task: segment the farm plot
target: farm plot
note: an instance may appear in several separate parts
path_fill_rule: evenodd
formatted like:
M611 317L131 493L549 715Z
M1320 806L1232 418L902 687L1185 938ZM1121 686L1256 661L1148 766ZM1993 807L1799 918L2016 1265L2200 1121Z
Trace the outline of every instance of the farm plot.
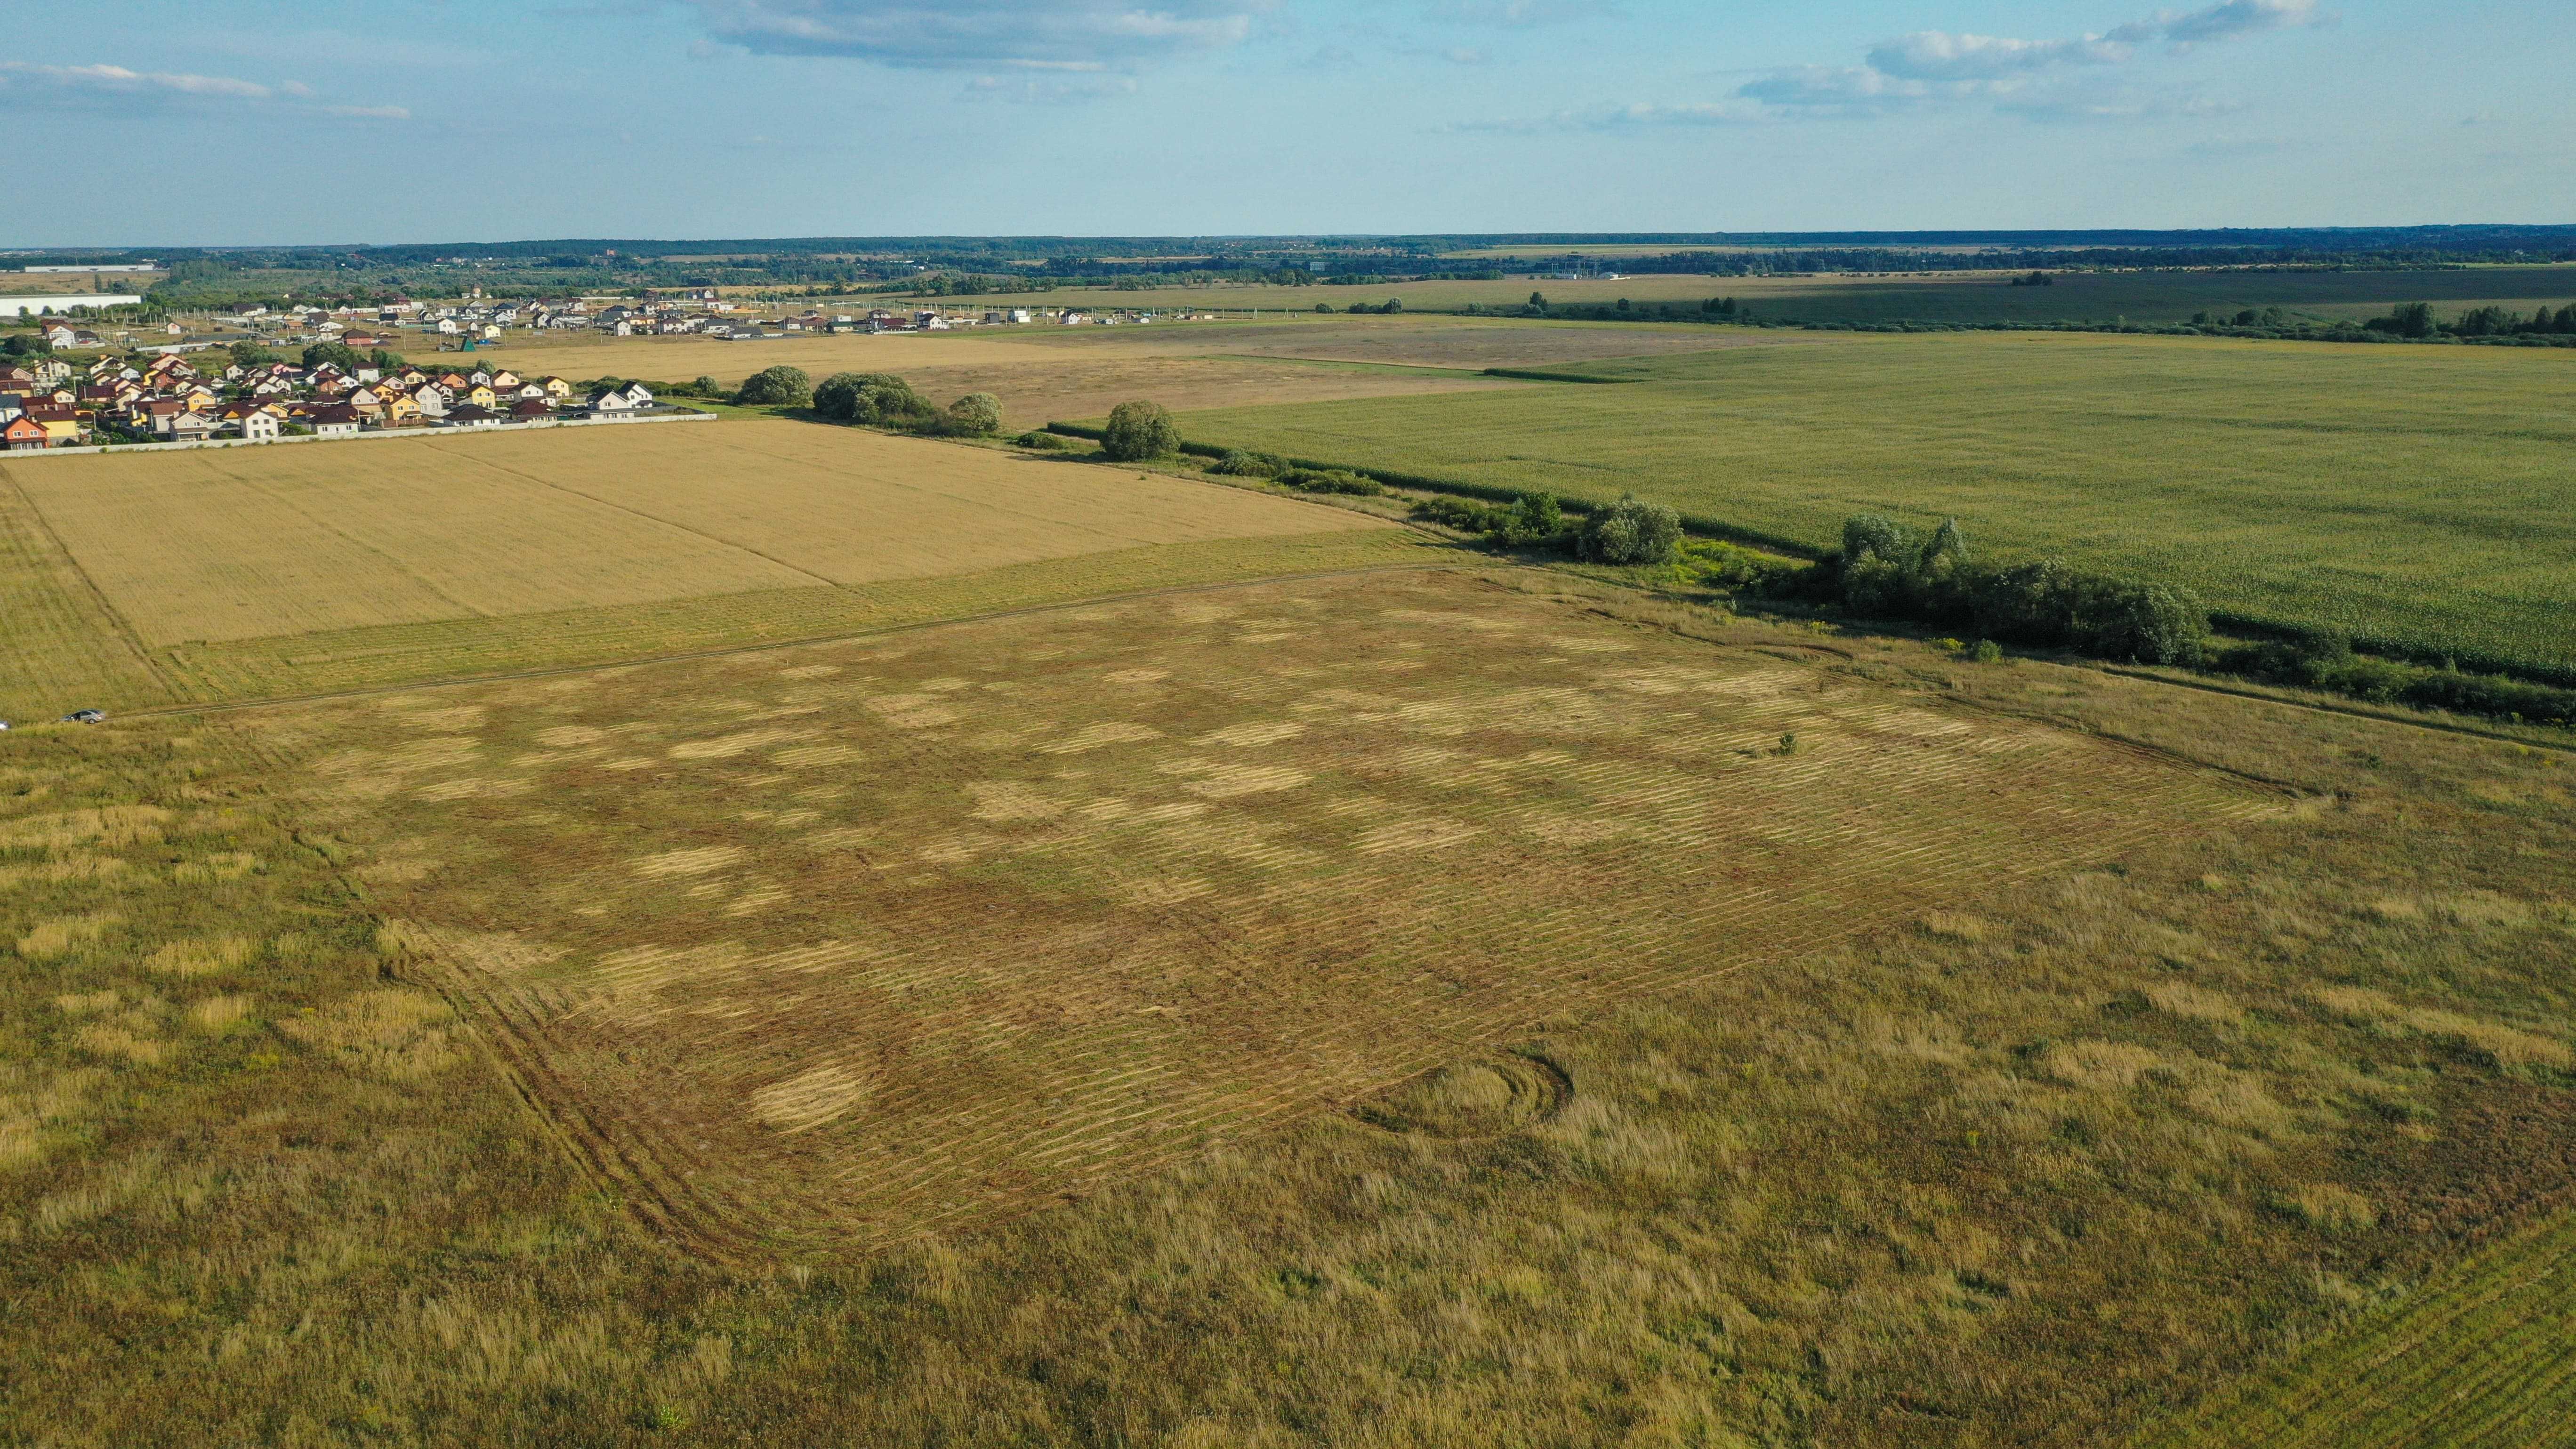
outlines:
M748 656L304 707L272 718L269 739L314 761L298 788L318 822L365 844L375 898L403 942L494 1024L516 1069L601 1168L671 1233L720 1254L862 1249L1084 1193L1225 1136L1313 1113L1626 996L1711 978L1967 897L2277 808L2232 780L2078 734L1920 703L1836 670L1823 651L1710 647L1441 573L1261 585Z
M2576 436L2576 352L2456 347L2376 347L2080 335L1843 336L1826 345L1738 349L1589 366L1636 385L1538 388L1514 395L1239 409L1184 417L1191 440L1604 502L1628 490L1710 518L1830 547L1855 512L1960 519L1973 545L2009 559L2058 554L2087 568L2185 583L2219 608L2409 641L2431 652L2507 656L2560 668L2576 665L2576 636L2562 622L2576 597L2576 487L2563 463Z
M1384 526L1351 513L1210 486L848 430L765 422L507 434L481 437L49 460L8 470L77 565L147 644L160 646L654 603L949 574L1156 544L1327 533Z

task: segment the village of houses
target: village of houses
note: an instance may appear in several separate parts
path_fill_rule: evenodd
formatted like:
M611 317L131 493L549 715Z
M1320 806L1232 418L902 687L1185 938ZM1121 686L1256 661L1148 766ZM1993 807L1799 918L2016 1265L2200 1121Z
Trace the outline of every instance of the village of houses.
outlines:
M97 445L243 443L356 436L394 430L645 420L699 415L658 402L642 384L582 393L560 377L520 375L484 356L513 330L629 336L694 335L728 341L863 332L938 331L996 325L1115 325L1158 321L1154 313L1005 310L751 315L708 289L670 298L617 301L507 302L471 295L449 305L402 300L360 308L242 306L215 314L195 327L179 322L129 328L64 320L44 324L42 336L57 350L109 349L84 365L53 356L0 364L0 441L10 453ZM196 353L244 342L272 346L339 342L359 352L421 342L438 347L440 362L387 368L275 362L202 371L186 360Z

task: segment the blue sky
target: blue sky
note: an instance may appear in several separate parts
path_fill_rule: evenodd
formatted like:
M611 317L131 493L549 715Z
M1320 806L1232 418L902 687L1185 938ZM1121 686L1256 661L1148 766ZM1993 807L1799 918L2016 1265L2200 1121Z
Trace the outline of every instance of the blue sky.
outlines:
M2576 6L2532 0L2083 0L1383 0L569 0L565 3L70 6L1 0L0 105L23 181L0 219L0 246L393 242L536 237L1741 230L2576 222Z

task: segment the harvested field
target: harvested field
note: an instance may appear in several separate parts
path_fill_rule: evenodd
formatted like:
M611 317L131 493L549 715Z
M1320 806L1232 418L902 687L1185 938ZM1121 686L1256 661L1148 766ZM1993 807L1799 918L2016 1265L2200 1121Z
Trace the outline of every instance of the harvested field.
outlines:
M1156 598L869 641L311 707L272 719L269 738L314 761L300 786L314 819L407 866L376 890L410 952L497 1027L517 1070L605 1173L675 1236L725 1255L861 1249L1086 1193L1227 1136L1315 1113L1628 997L1707 980L1984 893L2278 809L2269 794L2097 738L1905 698L1834 668L1829 652L1711 645L1605 621L1453 574L1411 574Z
M148 645L211 642L904 580L1167 543L1325 533L1384 526L1349 512L1178 480L843 429L763 422L510 434L390 443L56 459L0 471L28 497L79 568Z
M165 693L139 648L123 630L95 590L57 543L23 493L0 473L0 619L0 720L55 716L78 707L118 707Z

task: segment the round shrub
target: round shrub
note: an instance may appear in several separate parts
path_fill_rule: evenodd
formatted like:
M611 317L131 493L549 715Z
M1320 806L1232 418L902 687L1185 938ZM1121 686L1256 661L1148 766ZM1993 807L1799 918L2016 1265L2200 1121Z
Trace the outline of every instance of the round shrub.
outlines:
M1015 445L1025 449L1048 452L1064 451L1068 445L1064 439L1056 434L1040 430L1032 430L1017 436L1013 441Z
M2198 664L2204 655L2209 628L2207 613L2190 593L2161 584L2112 588L2096 605L2089 644L2095 651L2108 657L2162 665Z
M1683 532L1677 512L1669 506L1624 495L1619 502L1593 515L1582 532L1583 553L1590 559L1613 564L1640 564L1669 562L1675 555Z
M1118 405L1111 413L1101 443L1103 455L1114 461L1129 462L1169 457L1178 453L1180 441L1176 427L1167 410L1158 404L1144 401L1132 401Z
M780 365L765 369L745 380L735 397L738 403L749 406L794 406L808 402L814 394L811 379L803 370L790 366Z
M999 433L1003 419L1001 404L997 397L989 393L972 393L956 399L948 408L948 417L955 430L964 435L988 437Z

